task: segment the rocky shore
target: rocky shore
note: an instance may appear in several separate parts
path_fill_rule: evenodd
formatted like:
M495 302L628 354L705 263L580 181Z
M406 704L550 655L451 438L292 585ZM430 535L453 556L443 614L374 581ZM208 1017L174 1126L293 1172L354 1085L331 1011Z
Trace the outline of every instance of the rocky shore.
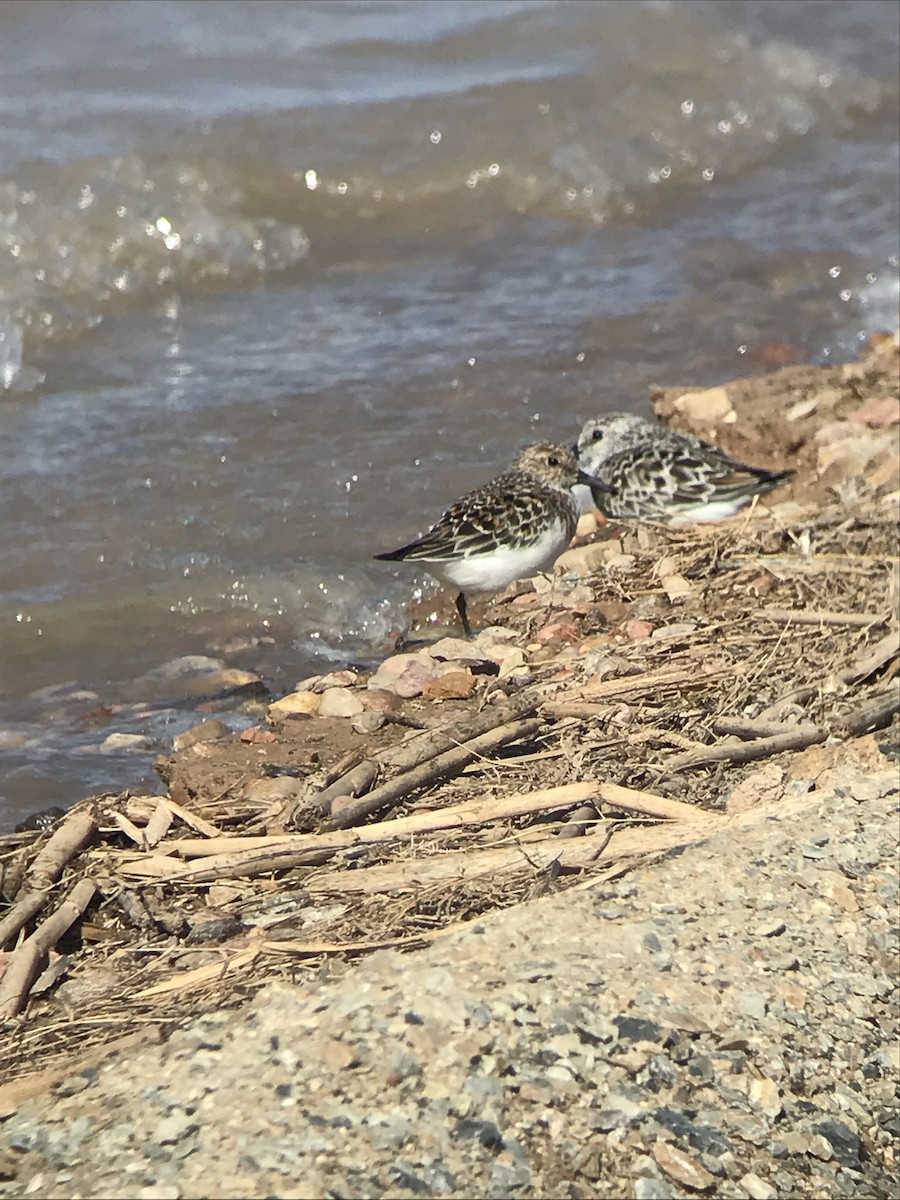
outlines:
M165 796L120 793L85 800L51 828L0 837L0 1196L638 1196L894 1196L898 1182L897 848L898 844L898 484L897 338L872 338L858 364L794 368L708 390L662 389L653 401L663 420L717 442L746 461L798 467L791 489L729 523L689 530L590 525L553 571L475 610L476 639L417 635L371 673L347 669L305 680L276 701L242 678L237 719L199 721L158 764Z

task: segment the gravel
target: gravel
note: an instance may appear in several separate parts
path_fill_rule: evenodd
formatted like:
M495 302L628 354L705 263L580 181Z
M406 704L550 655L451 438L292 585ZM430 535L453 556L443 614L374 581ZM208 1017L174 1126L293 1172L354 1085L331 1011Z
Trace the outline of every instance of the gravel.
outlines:
M0 1196L185 1198L218 1195L255 1197L522 1196L671 1198L704 1195L765 1200L775 1196L893 1197L898 1189L897 778L885 777L803 797L803 804L667 857L617 882L594 883L508 910L413 954L378 952L343 975L297 987L271 986L237 1012L210 1012L157 1045L73 1074L48 1095L26 1102L0 1126Z

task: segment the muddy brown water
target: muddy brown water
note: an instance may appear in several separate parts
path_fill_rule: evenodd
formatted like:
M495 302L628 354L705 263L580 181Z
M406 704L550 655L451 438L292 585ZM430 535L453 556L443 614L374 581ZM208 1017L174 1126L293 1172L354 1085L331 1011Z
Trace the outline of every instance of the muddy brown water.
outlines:
M377 656L421 579L370 558L409 537L536 435L573 439L584 418L611 407L644 408L651 383L710 383L784 362L850 358L867 333L897 325L897 29L893 4L535 2L326 3L214 2L2 3L0 8L0 828L33 809L148 776L151 755L197 715L166 662L198 654L262 671L277 690L327 663ZM97 750L115 732L146 740ZM150 693L131 683L155 670Z

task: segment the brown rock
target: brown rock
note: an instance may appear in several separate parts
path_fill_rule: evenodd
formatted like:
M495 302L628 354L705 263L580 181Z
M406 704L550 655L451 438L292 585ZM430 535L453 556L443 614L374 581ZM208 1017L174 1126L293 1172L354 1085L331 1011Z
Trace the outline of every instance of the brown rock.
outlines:
M900 423L900 397L893 396L872 397L868 400L858 409L849 415L848 420L861 424L877 427L886 426Z
M243 790L243 798L250 803L269 804L285 800L293 800L306 790L306 784L304 780L287 776L272 777L254 780L247 784Z
M688 1189L695 1191L705 1191L712 1187L715 1181L714 1176L693 1158L676 1147L658 1139L653 1148L653 1156L659 1166L668 1176Z
M270 730L259 727L251 727L244 730L240 733L240 741L251 744L269 744L277 740L275 733Z
M690 420L713 425L734 423L737 418L726 388L721 386L699 391L686 392L675 400L674 407L676 411Z
M469 671L463 670L449 672L427 681L424 686L422 693L423 698L431 700L460 699L466 699L471 695L475 687L476 680Z
M310 690L320 693L332 688L352 687L359 682L358 676L353 671L347 670L331 672L323 676L318 677L311 686Z
M573 642L578 640L580 636L578 628L572 622L556 622L547 625L535 635L537 640L543 644L551 642Z
M625 622L622 628L625 636L631 640L639 640L648 637L653 633L655 626L650 622L637 619L632 619Z
M725 806L728 813L740 813L762 804L773 803L781 799L784 789L784 769L780 766L771 762L763 765L754 770L737 784L728 798Z
M230 736L230 731L223 721L216 719L203 722L176 736L173 740L173 749L178 752L202 742L218 741Z
M342 1070L358 1064L360 1060L355 1049L346 1043L337 1039L331 1039L324 1046L321 1053L322 1063L333 1070Z
M361 694L362 701L366 709L374 713L388 713L398 711L402 706L401 700L394 692L381 688L374 688L366 691Z
M272 723L288 719L303 719L315 715L319 710L321 702L321 697L313 692L303 691L292 693L269 705L267 712L268 718Z
M589 577L601 571L607 560L604 545L593 543L564 551L557 559L554 565L554 570L561 572L570 572L580 577Z

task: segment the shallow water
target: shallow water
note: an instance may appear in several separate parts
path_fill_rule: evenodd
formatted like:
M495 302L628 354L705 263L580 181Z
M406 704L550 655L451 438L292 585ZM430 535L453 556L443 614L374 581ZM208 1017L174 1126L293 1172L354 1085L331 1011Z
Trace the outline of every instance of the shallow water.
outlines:
M711 383L794 359L850 358L868 333L898 323L897 30L893 3L439 2L420 3L56 2L0 4L0 506L0 828L32 809L146 777L152 750L196 716L165 704L180 697L170 673L135 687L132 680L183 654L211 654L264 673L281 689L327 662L377 654L420 578L369 557L408 538L536 435L572 440L584 418L611 407L644 408L651 383ZM147 735L139 749L98 753L95 747L116 730Z

